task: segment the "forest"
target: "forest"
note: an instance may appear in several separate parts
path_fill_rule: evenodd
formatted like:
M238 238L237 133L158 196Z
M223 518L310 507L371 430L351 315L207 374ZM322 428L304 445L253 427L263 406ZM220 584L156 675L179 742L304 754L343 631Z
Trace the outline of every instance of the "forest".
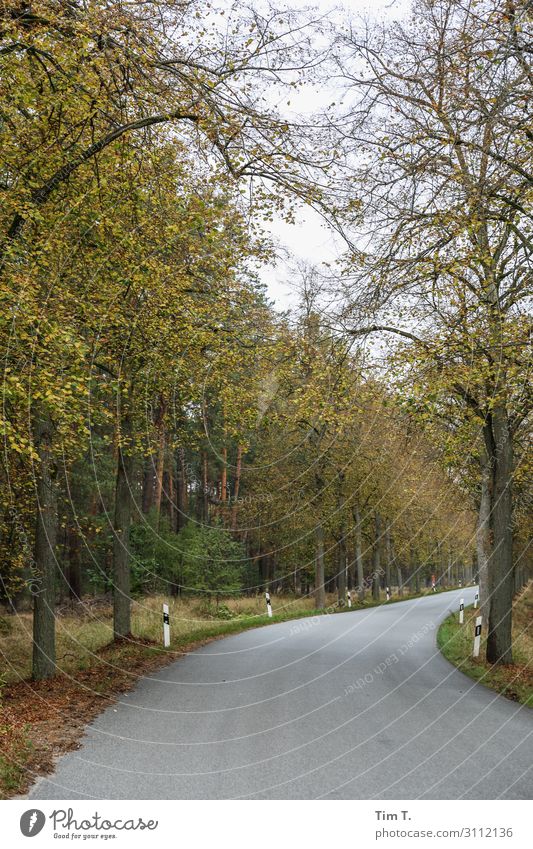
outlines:
M273 612L309 598L309 610L339 609L479 583L480 605L487 624L486 659L493 664L513 664L512 603L531 575L531 164L531 10L526 0L419 0L407 21L364 21L274 5L190 0L4 0L0 14L0 342L2 357L0 552L2 630L21 616L32 616L32 678L37 681L57 675L56 630L59 615L99 616L96 600L110 608L108 642L137 639L131 613L151 597L195 602L206 618L231 618L233 600L272 598ZM294 294L291 308L280 309L267 288L280 253L271 222L292 225L307 206L343 245L337 261L312 265L290 257L286 266ZM313 115L298 105L314 99Z

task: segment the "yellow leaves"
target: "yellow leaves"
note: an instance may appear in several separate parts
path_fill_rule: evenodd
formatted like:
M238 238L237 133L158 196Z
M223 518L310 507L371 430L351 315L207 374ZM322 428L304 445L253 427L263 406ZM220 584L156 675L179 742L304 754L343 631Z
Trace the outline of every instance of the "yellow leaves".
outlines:
M34 462L39 460L38 455L33 448L33 442L29 435L24 433L21 429L13 427L13 424L7 419L0 419L0 426L2 433L4 443L9 451L13 452L27 462Z

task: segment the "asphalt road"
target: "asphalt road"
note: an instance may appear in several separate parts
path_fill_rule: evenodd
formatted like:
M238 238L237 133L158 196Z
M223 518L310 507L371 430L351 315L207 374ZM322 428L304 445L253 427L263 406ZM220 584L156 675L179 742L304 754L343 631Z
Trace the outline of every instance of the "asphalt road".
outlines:
M211 643L138 683L137 687L90 724L81 748L60 758L55 773L34 785L30 799L163 799L206 798L307 799L316 798L383 799L529 799L533 798L533 713L477 684L452 667L435 648L436 627L450 609L457 609L461 594L469 604L474 599L474 587L382 607L272 625Z

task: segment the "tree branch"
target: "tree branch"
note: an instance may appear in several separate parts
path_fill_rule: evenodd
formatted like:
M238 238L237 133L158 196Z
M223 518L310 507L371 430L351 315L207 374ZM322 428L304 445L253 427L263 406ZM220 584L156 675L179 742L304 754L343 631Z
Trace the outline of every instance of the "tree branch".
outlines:
M108 133L99 140L88 147L71 161L60 168L41 186L32 192L31 201L37 206L43 205L58 186L67 180L69 176L85 163L127 133L147 127L175 120L186 120L197 123L199 119L194 113L183 113L178 110L170 113L150 116L123 125ZM26 220L26 215L17 212L12 221L7 234L7 239L13 241L21 232Z

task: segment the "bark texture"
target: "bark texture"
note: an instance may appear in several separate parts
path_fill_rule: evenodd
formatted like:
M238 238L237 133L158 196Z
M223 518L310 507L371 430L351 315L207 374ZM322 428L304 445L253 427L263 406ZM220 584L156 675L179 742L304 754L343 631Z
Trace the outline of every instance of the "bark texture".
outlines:
M115 493L114 530L113 547L113 583L114 605L113 617L114 639L120 639L131 634L131 586L129 540L131 520L131 489L133 478L133 460L129 438L131 434L131 420L129 414L123 414L121 424L121 432L119 441Z
M380 513L375 513L375 536L372 554L372 596L374 600L379 600L380 596L381 557L381 543L382 525Z
M322 525L318 524L315 531L316 547L315 572L315 607L322 610L325 606L324 564L324 533Z
M354 534L355 532L355 554L356 576L358 597L359 601L363 601L365 597L364 568L362 553L362 543L361 520L360 510L358 505L355 505L353 509L353 513L355 525Z
M489 623L487 642L487 660L492 663L512 664L512 605L514 585L513 574L512 482L513 460L512 440L506 413L503 408L495 406L492 415L492 468L493 478L491 515L492 537L492 548L489 561L489 592L490 596Z
M33 608L33 651L32 676L34 680L41 680L55 676L56 669L55 624L56 566L57 519L57 498L55 482L55 466L53 454L53 426L49 417L44 415L37 418L33 427L34 445L39 458L39 466L36 472L36 481L37 519L35 532L34 563L36 572L31 588L34 599Z

